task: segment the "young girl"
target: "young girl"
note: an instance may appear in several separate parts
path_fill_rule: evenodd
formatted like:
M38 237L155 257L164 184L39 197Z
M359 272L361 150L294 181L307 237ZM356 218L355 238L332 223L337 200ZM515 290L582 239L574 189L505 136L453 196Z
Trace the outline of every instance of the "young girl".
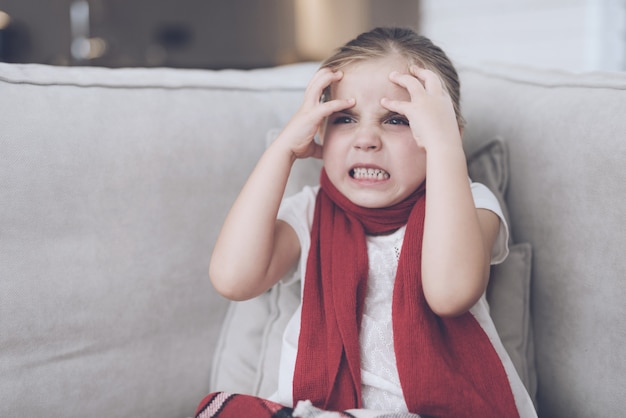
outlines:
M303 280L302 303L285 330L281 359L278 391L272 401L220 393L208 395L198 407L198 416L235 416L246 410L245 416L290 416L291 407L303 400L322 410L365 410L405 412L435 417L536 417L533 405L497 335L484 298L491 264L501 262L508 255L508 231L495 196L483 186L469 181L461 139L463 126L457 72L442 50L409 29L377 28L352 40L324 62L307 87L302 106L262 156L226 218L211 259L210 276L216 290L233 301L255 297L270 288L297 264ZM291 168L296 158L323 158L320 184L281 202Z

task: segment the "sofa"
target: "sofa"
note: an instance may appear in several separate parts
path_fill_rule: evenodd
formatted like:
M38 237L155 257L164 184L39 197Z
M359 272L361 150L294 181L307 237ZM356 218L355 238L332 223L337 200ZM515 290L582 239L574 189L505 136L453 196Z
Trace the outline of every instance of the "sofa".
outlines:
M267 396L275 389L281 331L299 299L299 284L279 285L252 301L231 303L214 292L207 275L212 246L226 212L261 153L299 105L305 85L318 66L315 62L251 70L116 69L0 63L0 417L189 417L206 392L223 390ZM542 417L618 417L626 410L626 169L626 74L552 71L497 64L471 66L459 64L465 119L464 143L471 177L490 186L506 209L511 231L511 254L504 264L493 268L488 297L497 328ZM297 161L286 194L318 180L319 161Z

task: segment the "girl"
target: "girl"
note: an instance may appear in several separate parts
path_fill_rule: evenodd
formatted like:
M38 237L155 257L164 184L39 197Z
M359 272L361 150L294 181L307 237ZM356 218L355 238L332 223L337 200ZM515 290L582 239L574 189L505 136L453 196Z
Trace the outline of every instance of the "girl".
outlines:
M243 396L234 401L230 394L209 394L198 408L198 416L211 416L213 410L231 417L259 405L267 414L288 414L299 400L325 410L372 410L404 412L436 417L536 417L532 403L500 342L488 312L484 296L491 263L501 262L508 253L508 230L495 197L484 186L468 182L466 160L461 143L462 123L458 74L443 51L426 39L405 28L377 28L350 41L322 64L305 91L303 104L259 161L229 213L218 238L211 261L210 276L217 291L234 301L252 298L267 290L298 263L303 278L302 304L286 328L282 350L278 391L272 402ZM323 158L320 187L308 188L281 203L291 166L297 158Z

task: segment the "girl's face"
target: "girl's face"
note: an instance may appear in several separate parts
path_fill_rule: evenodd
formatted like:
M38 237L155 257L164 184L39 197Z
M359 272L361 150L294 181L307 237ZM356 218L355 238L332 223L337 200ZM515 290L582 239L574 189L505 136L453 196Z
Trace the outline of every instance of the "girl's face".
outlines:
M327 120L322 133L324 165L329 178L337 189L352 202L362 207L375 208L387 207L403 201L424 181L426 174L426 151L419 147L413 136L406 117L388 110L381 105L381 98L410 101L409 92L389 80L389 74L394 70L403 73L408 73L406 59L394 56L357 62L342 69L344 74L342 79L331 86L331 98L352 98L356 100L353 107L331 115Z

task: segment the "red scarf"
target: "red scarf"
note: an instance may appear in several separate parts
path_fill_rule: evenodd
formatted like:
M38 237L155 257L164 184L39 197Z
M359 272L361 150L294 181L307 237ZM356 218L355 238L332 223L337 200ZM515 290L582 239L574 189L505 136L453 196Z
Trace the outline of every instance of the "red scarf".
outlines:
M519 417L508 379L499 357L482 328L470 312L454 318L439 318L429 307L424 296L421 281L421 262L425 207L425 189L424 184L404 201L389 208L371 209L356 206L336 189L322 169L321 187L317 195L303 296L301 326L293 387L293 401L310 399L315 406L331 410L362 408L361 389L359 336L368 276L368 261L365 235L387 233L407 225L397 271L392 300L392 316L395 352L400 382L409 412L433 417L504 418Z

